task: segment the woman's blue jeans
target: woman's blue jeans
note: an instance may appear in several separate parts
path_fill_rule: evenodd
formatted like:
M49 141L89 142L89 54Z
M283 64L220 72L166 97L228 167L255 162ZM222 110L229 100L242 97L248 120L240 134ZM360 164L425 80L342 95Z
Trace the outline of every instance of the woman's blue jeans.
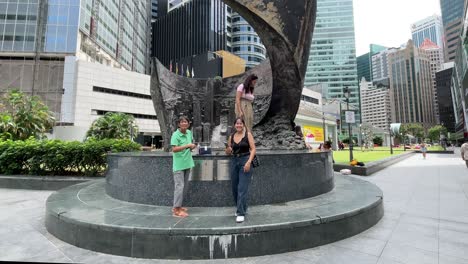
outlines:
M247 209L248 190L253 170L252 165L249 172L244 172L244 168L245 164L249 158L249 155L238 157L233 157L231 161L230 174L231 175L232 189L234 201L237 207L237 212L236 212L238 216L245 216Z

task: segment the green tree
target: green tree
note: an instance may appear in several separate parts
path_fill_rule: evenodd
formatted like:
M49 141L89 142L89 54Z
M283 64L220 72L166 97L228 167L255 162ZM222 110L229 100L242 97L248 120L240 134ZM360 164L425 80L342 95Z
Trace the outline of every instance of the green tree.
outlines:
M382 137L378 136L377 136L373 138L373 143L376 144L380 146L382 146L383 142L383 141Z
M23 140L30 138L28 137L40 138L44 138L44 133L51 129L55 122L53 114L43 102L36 96L29 96L17 90L11 90L0 99L0 139Z
M101 139L124 139L135 138L138 132L138 126L136 125L135 118L131 115L126 114L122 113L116 113L108 112L103 116L95 120L88 131L86 136L89 140L91 138L100 140Z
M431 127L428 131L428 137L432 142L437 141L439 140L440 136L441 135L445 135L447 134L447 130L444 126L440 125L435 125L437 126Z
M374 136L373 135L373 128L371 124L365 123L361 125L362 142L362 146L360 147L364 147L367 149L373 149L373 143L372 141Z
M403 130L406 135L411 135L417 138L422 139L424 136L424 129L422 125L421 124L413 123L409 123L407 124L403 124L402 127Z

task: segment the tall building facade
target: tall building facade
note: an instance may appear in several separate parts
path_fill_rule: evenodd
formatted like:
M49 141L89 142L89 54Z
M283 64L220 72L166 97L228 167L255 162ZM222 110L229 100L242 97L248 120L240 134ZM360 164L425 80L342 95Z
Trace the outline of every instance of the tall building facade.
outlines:
M193 71L197 78L221 76L222 72L222 61L216 52L227 50L227 36L226 32L227 20L227 8L222 0L193 0L177 2L178 5L169 6L170 12L164 15L160 15L158 19L152 24L152 56L156 57L168 68L177 73L186 75L187 70L190 74ZM164 1L160 1L160 6L164 5Z
M327 87L327 91L321 96L326 96L326 98L335 98L345 100L343 92L343 88L348 87L351 91L350 104L359 109L359 90L358 86L354 27L353 0L317 0L317 14L315 27L313 35L305 80L305 86L311 86L319 83L323 84ZM359 114L356 119L360 120Z
M62 111L68 111L73 105L76 93L76 69L73 65L80 61L95 63L111 68L141 73L146 73L149 68L149 61L151 4L150 0L115 1L109 0L102 0L34 1L10 0L0 2L0 77L0 94L12 89L18 89L28 94L38 95L54 113L58 124L73 124L73 119Z
M438 96L438 102L439 116L440 124L447 128L447 131L451 133L455 133L455 114L452 95L451 91L452 79L452 74L454 67L454 63L450 62L443 65L440 70L436 72L436 84Z
M158 0L151 0L151 17L153 23L158 17Z
M465 7L465 0L440 0L440 4L445 37L445 61L447 62L455 60L457 47L462 28L463 28L463 22Z
M369 52L358 57L357 58L357 68L358 80L361 81L363 76L364 77L366 81L371 81L373 80L372 69L372 57L387 48L383 46L374 44L370 44L370 50Z
M436 15L432 15L415 23L411 25L411 29L412 39L416 47L420 47L423 42L427 38L443 49L444 45L443 38L444 40L444 32L442 20L440 16Z
M436 85L436 72L440 70L444 62L444 54L442 48L430 40L431 39L426 38L420 46L420 49L426 50L429 54L431 62L431 76L433 84L434 102L434 107L436 118L436 122L439 123L439 116L438 99L438 95Z
M259 64L266 59L266 49L262 43L261 39L254 30L248 23L248 22L237 13L233 12L228 19L231 24L230 29L230 35L228 41L228 45L230 48L232 53L236 55L245 60L247 69L253 68L255 66Z
M397 48L389 48L387 49L382 51L372 56L371 61L372 59L372 80L375 81L379 81L383 80L388 79L389 74L388 65L388 55L398 50Z
M429 127L435 124L435 118L433 94L433 85L431 75L431 62L429 53L414 46L413 42L409 40L406 46L388 55L389 74L392 110L393 121L399 123L423 123L424 127Z
M373 86L371 82L361 81L360 83L361 103L361 107L362 123L369 123L376 127L384 129L389 129L391 119L391 114L390 91L389 87L378 87Z

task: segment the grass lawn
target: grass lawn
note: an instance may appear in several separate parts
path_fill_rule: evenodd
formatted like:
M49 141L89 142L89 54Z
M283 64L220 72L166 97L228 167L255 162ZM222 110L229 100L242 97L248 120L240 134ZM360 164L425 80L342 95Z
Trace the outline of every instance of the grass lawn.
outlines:
M353 152L353 156L357 161L367 163L367 162L379 160L391 156L390 151L390 147L375 147L373 151L361 151L360 147L354 147ZM333 153L334 159L336 163L345 164L349 164L349 151L346 149L342 151L334 151ZM402 154L404 151L402 146L398 148L393 148L394 155ZM443 151L443 146L432 146L427 149L433 151ZM408 150L408 149L405 151L418 150L414 149Z
M374 161L386 158L392 156L389 150L387 151L362 151L355 149L353 151L353 156L357 161L365 163L365 164L371 161ZM340 164L349 164L349 152L348 150L344 150L342 151L333 151L333 155L334 157L335 163ZM403 149L400 150L402 151L395 151L393 155L403 154Z

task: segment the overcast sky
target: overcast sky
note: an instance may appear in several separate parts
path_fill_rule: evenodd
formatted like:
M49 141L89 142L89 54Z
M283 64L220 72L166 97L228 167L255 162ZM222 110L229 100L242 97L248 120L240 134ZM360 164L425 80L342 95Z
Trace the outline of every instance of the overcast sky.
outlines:
M411 34L410 26L417 21L434 14L441 15L439 0L354 0L354 15L356 43L356 55L358 56L369 52L369 44L378 44L389 47L398 47L412 37Z

